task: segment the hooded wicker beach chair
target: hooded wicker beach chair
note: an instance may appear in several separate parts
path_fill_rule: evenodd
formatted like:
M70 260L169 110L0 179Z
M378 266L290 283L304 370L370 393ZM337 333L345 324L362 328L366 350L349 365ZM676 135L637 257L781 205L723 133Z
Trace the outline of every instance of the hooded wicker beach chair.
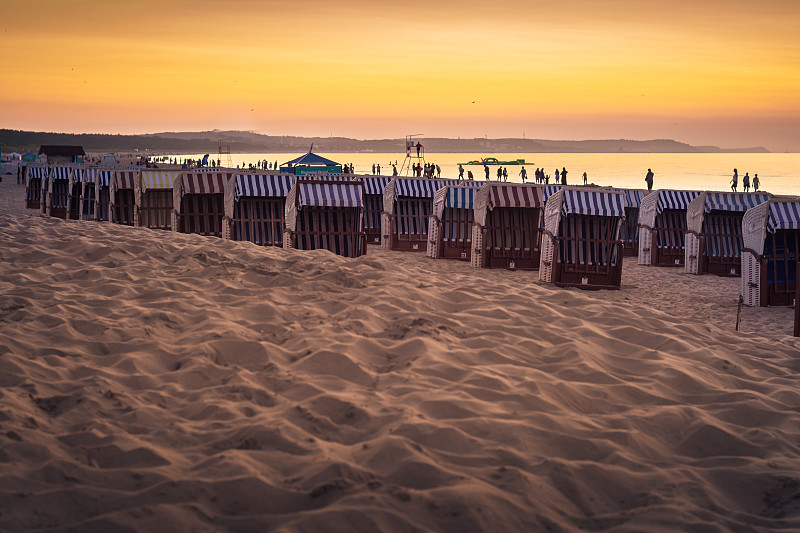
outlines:
M701 191L656 190L644 197L639 208L639 215L637 223L639 235L638 258L638 264L654 266L684 266L685 256L686 211L690 202L699 195Z
M366 236L363 230L364 183L356 181L333 181L297 180L293 185L286 200L286 227L283 239L283 247L304 250L324 249L345 257L357 257L366 254Z
M769 200L772 195L765 193L701 192L687 207L687 224L685 258L685 269L687 273L699 275L707 273L722 276L739 276L741 272L741 251L743 246L742 233L742 218L747 210Z
M224 215L224 199L226 186L236 175L236 171L223 169L214 171L185 171L176 179L173 185L173 207L172 230L184 233L191 233L209 236L222 237L222 223Z
M750 306L789 306L795 304L798 266L800 262L800 197L777 197L750 209L743 215L742 226L743 247L741 257L741 290L745 305Z
M382 221L382 230L381 247L385 249L407 251L427 251L427 246L429 222L428 218L432 212L434 195L441 187L459 185L457 180L411 178L394 177L387 185L384 190Z
M476 194L474 201L474 222L472 232L473 251L470 262L473 266L481 268L505 268L529 270L539 268L541 248L541 232L545 199L545 186L536 184L502 183L487 182Z
M292 174L249 173L245 174L237 174L234 179L227 183L224 198L223 239L246 241L265 246L283 246L283 235L285 224L285 214L286 198L297 177Z
M174 201L173 184L181 175L181 170L169 170L141 169L140 178L134 183L135 218L134 225L155 229L172 230L172 212L174 208Z
M548 198L545 210L544 234L542 238L542 248L539 275L540 280L562 286L590 289L619 289L621 283L623 242L619 238L620 230L625 214L625 194L616 191L566 187Z
M479 181L463 182L456 186L449 186L439 189L434 196L433 203L433 211L429 218L428 241L426 254L432 258L442 258L469 261L471 257L472 239L473 211L474 198L476 193L484 183Z

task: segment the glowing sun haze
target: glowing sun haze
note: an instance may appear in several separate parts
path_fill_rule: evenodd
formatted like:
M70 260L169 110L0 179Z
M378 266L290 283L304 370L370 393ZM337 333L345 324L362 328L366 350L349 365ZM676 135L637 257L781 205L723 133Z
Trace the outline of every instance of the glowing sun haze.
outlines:
M47 131L130 133L208 129L248 129L270 134L397 138L409 133L456 137L602 138L673 138L684 142L732 147L764 146L775 151L800 151L800 4L795 0L543 1L536 0L379 2L362 0L265 1L261 0L175 1L42 0L3 7L2 42L6 60L0 97L5 127Z

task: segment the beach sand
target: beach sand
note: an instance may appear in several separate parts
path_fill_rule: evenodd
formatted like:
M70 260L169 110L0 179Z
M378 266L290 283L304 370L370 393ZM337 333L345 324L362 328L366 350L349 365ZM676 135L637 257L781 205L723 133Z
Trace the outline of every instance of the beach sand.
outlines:
M303 252L109 224L44 218L24 209L24 188L6 175L0 185L0 531L387 531L521 531L787 531L800 525L800 340L791 337L793 309L743 308L741 331L735 332L739 279L685 275L681 270L639 267L634 259L625 259L621 291L588 292L539 284L536 273L472 269L468 264L370 248L367 256L348 260L323 251Z

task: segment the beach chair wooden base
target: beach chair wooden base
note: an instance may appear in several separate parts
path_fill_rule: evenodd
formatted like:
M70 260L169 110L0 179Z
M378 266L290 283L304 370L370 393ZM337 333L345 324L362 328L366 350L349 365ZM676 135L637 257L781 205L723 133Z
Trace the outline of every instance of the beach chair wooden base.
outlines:
M285 223L285 197L274 198L246 197L238 200L234 205L234 217L229 223L230 239L238 241L245 241L264 246L283 246L283 231Z

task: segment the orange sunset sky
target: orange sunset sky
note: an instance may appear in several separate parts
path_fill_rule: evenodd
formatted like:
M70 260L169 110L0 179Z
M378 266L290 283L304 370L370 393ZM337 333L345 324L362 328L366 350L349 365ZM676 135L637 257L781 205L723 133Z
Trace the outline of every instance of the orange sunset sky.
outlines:
M2 127L38 131L129 133L242 128L272 135L345 136L359 138L398 138L410 133L452 137L517 137L563 139L622 138L639 139L670 138L685 142L730 147L764 146L771 150L800 152L800 0L566 0L545 2L537 0L382 1L374 0L197 0L187 1L39 0L35 2L2 2L2 45L4 65L0 71Z

